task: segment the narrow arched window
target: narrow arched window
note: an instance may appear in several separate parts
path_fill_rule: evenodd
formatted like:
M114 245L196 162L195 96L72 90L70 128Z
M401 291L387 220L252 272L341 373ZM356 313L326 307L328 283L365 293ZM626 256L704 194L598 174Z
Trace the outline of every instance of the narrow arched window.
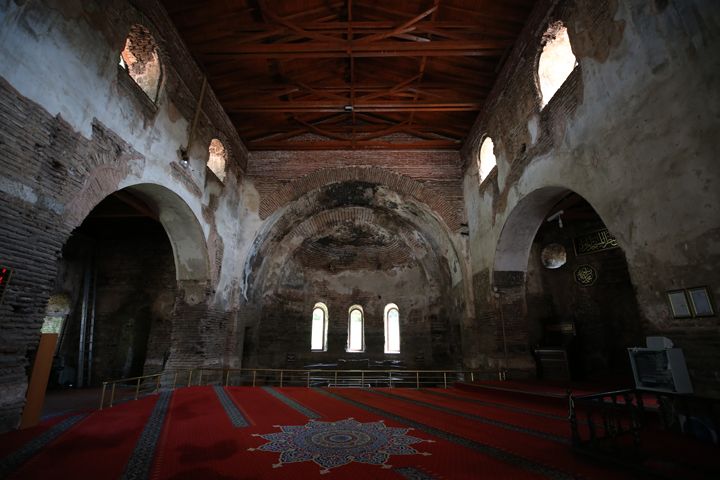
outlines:
M497 162L494 152L494 144L490 136L486 136L481 145L478 155L478 166L480 183L483 182L496 166Z
M386 305L384 314L385 336L385 353L400 353L400 323L399 310L396 304L390 304Z
M311 351L327 351L327 336L328 314L328 310L325 304L319 302L314 305L312 313L311 340Z
M132 25L120 56L119 64L153 102L157 101L162 73L160 60L156 43L149 30L141 25Z
M353 305L349 310L347 350L349 352L360 352L364 351L364 313L361 306L357 305Z
M539 59L538 68L538 78L541 96L541 104L543 108L552 98L566 80L577 64L576 58L573 54L567 29L561 22L557 22L551 25L543 37L545 43Z
M209 152L209 157L207 165L210 170L215 174L220 181L224 181L226 173L227 152L222 142L217 138L210 141Z

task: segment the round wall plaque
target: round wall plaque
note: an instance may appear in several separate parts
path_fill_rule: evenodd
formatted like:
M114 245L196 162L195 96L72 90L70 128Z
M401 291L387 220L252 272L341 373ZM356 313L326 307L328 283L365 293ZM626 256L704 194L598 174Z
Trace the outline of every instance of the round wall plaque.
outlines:
M596 282L597 278L597 272L593 266L585 264L577 267L574 272L574 276L575 280L579 285L584 286L591 286Z

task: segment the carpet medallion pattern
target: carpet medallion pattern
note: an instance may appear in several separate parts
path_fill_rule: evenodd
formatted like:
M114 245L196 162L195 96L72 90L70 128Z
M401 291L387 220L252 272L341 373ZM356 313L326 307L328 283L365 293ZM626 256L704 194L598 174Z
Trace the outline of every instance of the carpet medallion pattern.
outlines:
M382 421L361 423L351 418L334 422L311 421L305 425L279 426L281 432L257 435L269 442L248 450L280 453L279 463L272 465L276 468L288 463L313 461L322 468L320 473L327 473L331 469L355 462L382 466L382 468L392 468L386 463L392 455L430 455L429 453L417 451L412 445L427 441L407 434L410 429L404 428L387 427Z

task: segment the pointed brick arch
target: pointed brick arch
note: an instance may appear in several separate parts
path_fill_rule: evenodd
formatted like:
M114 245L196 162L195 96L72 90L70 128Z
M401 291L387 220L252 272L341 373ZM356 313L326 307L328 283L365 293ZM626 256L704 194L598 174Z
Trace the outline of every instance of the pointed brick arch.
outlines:
M313 190L332 184L353 181L361 181L386 186L400 194L409 196L429 206L446 224L451 231L456 231L460 228L461 218L457 208L440 196L438 192L427 187L422 183L383 168L373 167L352 167L348 168L336 168L324 169L313 172L288 183L262 198L259 211L261 218L265 219L277 210Z

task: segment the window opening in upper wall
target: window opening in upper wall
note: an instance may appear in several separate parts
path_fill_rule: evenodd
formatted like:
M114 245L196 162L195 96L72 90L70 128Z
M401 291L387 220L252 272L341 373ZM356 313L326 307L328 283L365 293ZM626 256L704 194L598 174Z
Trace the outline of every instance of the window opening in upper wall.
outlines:
M221 181L225 181L226 172L227 152L223 144L219 139L215 138L210 142L209 151L209 157L207 165L210 169Z
M385 321L385 353L400 353L400 329L399 310L396 304L386 304L384 317Z
M545 42L543 49L540 55L538 66L538 77L541 96L541 106L544 107L556 93L571 73L577 64L576 58L573 53L567 29L561 22L557 22L549 27L543 38Z
M327 351L327 334L328 314L328 310L325 304L321 302L317 302L314 307L312 313L311 340L311 351Z
M155 41L148 29L140 25L133 25L130 29L124 48L121 53L119 64L153 102L157 101L162 72L157 46Z
M479 180L481 184L496 166L497 162L494 152L494 144L490 136L486 136L482 143L479 151L477 160L478 160Z
M359 305L353 305L349 310L348 338L347 343L347 352L360 352L364 351L364 314L362 309Z

